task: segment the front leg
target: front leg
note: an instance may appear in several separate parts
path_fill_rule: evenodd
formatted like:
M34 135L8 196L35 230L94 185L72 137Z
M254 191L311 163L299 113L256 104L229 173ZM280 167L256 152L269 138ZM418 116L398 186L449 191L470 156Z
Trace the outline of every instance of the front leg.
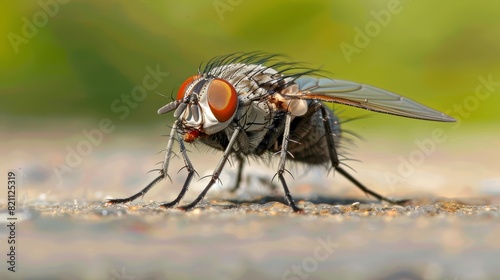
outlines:
M176 129L178 125L178 120L173 125L169 137L169 142L168 140L165 156L163 163L162 169L158 177L157 177L143 189L139 192L127 198L117 199L110 199L106 201L106 204L116 204L127 203L132 201L140 197L142 197L157 183L163 179L168 176L168 167L172 154L172 150L174 138L177 133Z
M229 157L232 151L232 148L237 139L238 134L241 130L241 127L237 127L234 131L221 159L215 169L208 184L199 196L191 203L184 206L178 208L182 210L188 211L194 208L198 203L202 201L206 194L216 181L218 180L223 168Z
M191 181L193 177L196 172L187 154L187 151L183 140L179 134L178 136L178 141L180 145L180 151L185 163L185 167L186 167L188 171L188 175L181 190L176 199L168 203L164 203L160 205L160 207L169 208L173 207L173 206L177 205L184 196L188 189ZM168 161L165 165L164 163L164 168L165 170L168 166Z

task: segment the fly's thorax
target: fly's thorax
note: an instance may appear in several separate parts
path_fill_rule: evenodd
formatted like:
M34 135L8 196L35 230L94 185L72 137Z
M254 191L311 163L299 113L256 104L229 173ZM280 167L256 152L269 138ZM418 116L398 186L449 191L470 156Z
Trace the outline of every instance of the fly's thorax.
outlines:
M280 90L280 88L284 88L286 84L291 82L291 79L282 77L284 76L275 69L260 65L250 64L236 63L213 68L208 74L226 80L232 84L237 91L240 102L247 104L253 101L260 101L267 98L272 94Z

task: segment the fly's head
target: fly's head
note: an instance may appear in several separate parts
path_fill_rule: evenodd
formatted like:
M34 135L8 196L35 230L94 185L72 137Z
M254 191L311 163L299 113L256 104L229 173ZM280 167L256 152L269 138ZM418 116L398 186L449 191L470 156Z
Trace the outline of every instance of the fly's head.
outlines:
M157 111L160 115L174 110L174 117L178 119L185 141L190 142L203 135L209 135L220 131L226 128L235 116L238 106L238 95L232 84L223 79L199 75L195 75L185 80L178 91L176 100L164 106Z

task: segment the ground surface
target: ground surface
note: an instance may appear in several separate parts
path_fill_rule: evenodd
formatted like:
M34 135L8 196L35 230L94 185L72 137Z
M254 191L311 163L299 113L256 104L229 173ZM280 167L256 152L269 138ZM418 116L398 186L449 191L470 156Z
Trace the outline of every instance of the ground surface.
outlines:
M18 276L36 279L41 275L61 279L181 279L185 278L206 279L272 279L496 279L500 274L498 263L500 247L500 207L468 205L462 201L420 201L410 206L386 206L368 203L345 205L314 204L309 202L298 204L307 211L303 216L292 213L288 207L278 202L243 203L213 202L188 213L177 210L161 210L156 203L108 207L99 202L86 205L67 203L30 206L18 228Z
M449 149L461 150L460 157L444 148L426 158L425 164L413 165L414 171L408 174L398 170L399 158L409 156L414 148L387 147L375 141L367 143L383 148L375 151L361 147L354 153L365 162L352 164L358 178L380 193L393 197L413 199L405 206L385 205L365 196L347 182L321 169L313 169L302 176L299 167L289 167L296 179L288 178L293 196L306 213L301 215L293 213L284 203L280 187L274 182L270 184L274 169L253 163L247 168L240 191L233 195L227 193L235 177L234 167L227 170L221 178L224 184L216 186L199 208L187 213L176 209L161 209L157 204L174 198L185 178L185 172L172 173L172 182L162 182L142 199L131 204L110 206L103 203L107 197L125 197L141 189L155 174L144 175L162 156L155 153L159 149L150 145L159 141L152 136L143 140L121 138L122 142L103 142L66 172L60 164L67 162L68 150L79 142L59 143L50 138L44 143L25 148L31 142L8 143L10 148L2 151L10 161L1 163L4 170L12 169L22 175L18 183L16 222L16 273L7 272L6 259L8 230L4 224L1 229L2 264L0 274L2 279L500 279L500 199L495 151L476 149L473 153L455 146ZM208 174L220 155L208 152L201 157L195 147L191 152L200 177ZM196 181L182 204L189 203L206 184L206 180ZM0 222L7 223L6 199L2 193ZM389 182L386 171L401 177L398 183ZM182 167L182 160L176 159L172 167L176 171ZM59 170L62 180L55 174Z

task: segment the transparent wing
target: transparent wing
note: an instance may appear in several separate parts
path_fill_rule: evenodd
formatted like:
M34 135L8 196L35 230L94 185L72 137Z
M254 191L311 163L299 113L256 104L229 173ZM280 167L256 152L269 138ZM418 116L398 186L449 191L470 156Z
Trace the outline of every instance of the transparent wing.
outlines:
M343 104L378 112L413 118L436 121L449 122L455 122L454 118L409 99L385 90L371 86L347 81L324 78L310 77L299 77L295 82L298 84L299 92L288 96L293 98L308 99L312 99Z

